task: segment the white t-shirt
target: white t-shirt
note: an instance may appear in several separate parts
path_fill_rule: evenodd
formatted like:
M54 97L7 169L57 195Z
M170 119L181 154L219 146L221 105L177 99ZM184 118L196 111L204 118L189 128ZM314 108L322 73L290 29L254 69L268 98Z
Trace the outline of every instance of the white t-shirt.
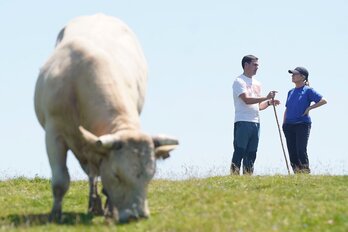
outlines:
M233 84L233 94L235 110L235 122L241 121L254 122L260 123L259 112L259 103L247 105L239 96L243 93L247 93L245 94L249 97L261 97L261 83L254 78L250 78L242 74L236 78Z

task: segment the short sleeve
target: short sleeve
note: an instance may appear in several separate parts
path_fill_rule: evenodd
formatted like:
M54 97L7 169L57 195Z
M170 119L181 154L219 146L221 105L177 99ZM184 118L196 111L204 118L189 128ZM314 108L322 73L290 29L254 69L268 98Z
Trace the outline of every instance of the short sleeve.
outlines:
M237 79L236 79L233 84L233 91L235 95L239 97L242 93L246 93L247 92L246 85L246 84L241 81Z
M313 102L317 103L321 100L323 96L316 91L312 88L310 88L308 94L309 99L312 103L313 100Z
M287 96L285 107L288 107L288 103L290 94L293 90L289 90L291 91L288 91Z

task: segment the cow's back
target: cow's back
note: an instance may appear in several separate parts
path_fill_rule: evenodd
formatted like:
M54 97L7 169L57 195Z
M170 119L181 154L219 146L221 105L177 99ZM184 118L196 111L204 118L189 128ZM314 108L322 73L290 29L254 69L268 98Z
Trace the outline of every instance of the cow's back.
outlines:
M101 14L97 14L92 16L83 16L73 20L59 33L56 44L57 47L72 40L77 40L82 38L88 41L98 49L104 52L117 63L124 64L124 68L134 72L139 69L146 69L146 63L140 46L134 34L128 26L117 18L112 17ZM135 77L139 74L135 73L130 77Z
M73 137L78 126L82 125L98 135L116 130L118 125L114 118L123 113L129 122L137 127L139 114L142 108L146 89L146 79L147 73L146 62L141 49L133 33L124 23L113 17L98 14L93 16L84 16L71 21L59 34L54 52L42 68L37 82L35 94L35 107L38 118L42 126L46 127L48 123L52 123L64 133Z

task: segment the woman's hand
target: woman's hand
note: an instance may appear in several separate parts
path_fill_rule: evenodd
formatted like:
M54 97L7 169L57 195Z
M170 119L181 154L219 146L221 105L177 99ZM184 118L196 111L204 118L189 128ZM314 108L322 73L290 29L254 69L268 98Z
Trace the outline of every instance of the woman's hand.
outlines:
M323 97L320 101L312 105L307 108L302 116L308 115L310 110L311 110L315 108L319 107L327 103L327 102Z
M305 111L303 115L302 116L308 115L310 110L313 108L309 107L305 110Z

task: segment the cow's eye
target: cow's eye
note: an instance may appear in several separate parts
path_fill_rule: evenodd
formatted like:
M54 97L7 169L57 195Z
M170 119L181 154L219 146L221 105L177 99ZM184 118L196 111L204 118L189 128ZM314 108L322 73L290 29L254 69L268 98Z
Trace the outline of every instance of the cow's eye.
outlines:
M114 150L118 150L122 149L123 145L123 143L119 141L115 141L117 142L114 142L112 147Z
M117 173L114 173L114 177L116 178L117 182L121 182L121 178L120 177Z

